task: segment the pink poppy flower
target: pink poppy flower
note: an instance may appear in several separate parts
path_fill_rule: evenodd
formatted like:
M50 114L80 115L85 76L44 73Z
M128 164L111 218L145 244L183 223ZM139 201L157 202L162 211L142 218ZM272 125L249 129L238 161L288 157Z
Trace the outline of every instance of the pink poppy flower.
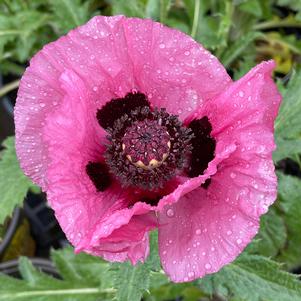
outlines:
M274 149L273 126L281 98L271 77L274 61L260 63L240 80L233 82L217 59L187 35L152 21L116 16L95 18L56 41L47 45L33 57L21 81L15 111L17 154L24 172L44 190L62 228L77 252L83 251L114 261L130 260L133 264L145 260L149 251L148 233L158 227L159 235L159 250L163 268L174 282L190 281L216 271L237 257L258 231L260 215L264 214L276 198L277 183L271 154Z

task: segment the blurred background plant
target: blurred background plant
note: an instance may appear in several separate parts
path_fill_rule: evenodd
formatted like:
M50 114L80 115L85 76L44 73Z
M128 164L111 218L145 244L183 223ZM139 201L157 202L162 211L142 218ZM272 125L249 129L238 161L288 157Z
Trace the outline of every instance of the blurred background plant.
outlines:
M301 0L132 0L128 1L118 0L0 0L0 142L5 139L0 156L0 232L0 272L22 279L12 278L4 275L0 276L0 300L57 300L101 300L138 301L142 298L147 301L179 300L192 301L200 300L301 301L301 283L297 275L301 270L301 162L300 158L301 144ZM128 264L111 264L85 254L74 255L71 247L64 247L67 243L54 217L51 209L47 207L46 198L20 171L14 149L14 137L6 137L14 134L13 109L19 80L31 58L43 46L99 14L106 15L120 14L156 20L189 34L219 58L233 78L238 79L261 60L274 59L277 65L274 75L283 96L283 102L275 125L277 148L274 157L279 179L279 192L277 201L262 219L260 232L256 238L236 261L215 274L189 284L171 284L162 272L156 248L156 233L152 234L152 253L146 264L133 267ZM42 257L31 261L24 257L20 257L18 270L16 260L20 255Z

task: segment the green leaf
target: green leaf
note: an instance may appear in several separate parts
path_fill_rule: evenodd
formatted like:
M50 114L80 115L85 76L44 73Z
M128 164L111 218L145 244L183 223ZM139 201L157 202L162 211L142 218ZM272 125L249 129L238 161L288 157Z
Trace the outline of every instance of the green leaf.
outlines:
M200 287L209 294L213 294L225 297L228 300L237 300L260 301L264 300L283 301L301 301L301 283L297 277L297 276L286 272L282 270L279 264L265 257L256 255L243 255L233 263L224 267L220 272L206 277L200 280Z
M301 139L297 138L298 139L285 139L278 136L277 137L277 132L276 135L276 143L277 147L273 154L273 160L276 162L286 158L290 158L294 160L294 155L299 154L301 153Z
M114 295L115 291L109 282L110 276L108 273L108 268L109 264L103 261L97 257L93 257L86 254L75 255L70 247L60 251L53 251L52 256L56 257L55 264L63 279L58 279L37 270L27 258L20 258L19 267L22 279L18 279L4 275L0 275L0 301L32 301L36 300L47 301L53 301L57 300L66 301L80 301L111 300ZM102 273L106 273L107 277L106 287L104 287L103 277L99 277ZM70 275L74 272L76 276Z
M300 121L301 107L301 87L300 83L301 79L301 70L297 71L293 71L288 85L283 96L283 100L280 109L278 117L275 123L275 129L277 134L284 138L289 139L293 139L297 137L301 134L301 125Z
M89 20L92 15L89 8L91 1L73 0L47 0L52 10L54 15L54 19L52 23L55 27L58 27L60 34L66 33L70 30L74 28L83 24Z
M221 60L223 64L226 68L230 66L250 45L252 43L256 40L255 39L261 35L261 33L257 32L250 32L245 35L240 37L225 50L221 56Z
M280 250L280 254L278 257L278 259L286 264L288 268L292 268L297 267L301 264L301 258L300 254L301 246L301 217L301 180L295 177L286 175L279 173L278 176L279 205L279 206L282 211L282 215L285 222L287 234L287 240L285 246Z
M292 10L301 11L301 4L300 0L277 0L277 5L291 8Z
M4 141L3 146L6 148L1 152L0 169L0 193L1 197L0 202L1 207L0 214L0 224L3 223L6 217L11 215L13 211L16 206L22 205L25 196L29 188L33 187L32 182L24 175L19 166L19 163L16 157L15 149L14 144L14 137L9 137Z
M121 264L116 264L115 280L114 285L117 289L116 298L120 301L140 301L143 294L149 287L149 281L150 272L146 265L139 263L135 266L132 266L129 262Z
M301 79L301 70L297 71L293 71L289 83L287 87L283 93L283 98L279 113L275 123L275 132L277 145L278 149L274 152L274 160L278 161L283 158L290 157L301 152L301 125L300 121L301 111L301 87L300 83Z
M153 277L159 276L159 282L153 278L157 285L162 284L161 272L159 272L161 268L160 263L160 259L158 253L158 235L157 231L153 231L150 236L150 254L147 260L144 264L139 263L134 266L127 262L122 264L114 264L113 269L115 273L115 278L114 283L117 290L116 296L117 300L122 301L140 301L144 293L149 290L150 284L150 275L152 274ZM163 273L164 284L167 278Z
M52 259L58 271L63 278L63 279L76 282L82 279L94 281L96 275L101 280L100 287L103 288L112 286L113 281L110 277L106 277L106 276L111 268L111 265L107 262L98 257L95 257L82 253L75 255L72 248L68 247L64 249L59 251L52 251L51 254Z
M287 231L285 223L283 217L278 213L274 207L269 209L268 213L261 217L260 226L260 230L255 239L248 247L248 249L251 249L251 252L254 253L269 257L273 257L278 255L279 251L285 247L287 240Z
M138 17L143 18L145 17L146 7L146 1L138 0L125 1L115 0L110 0L110 1L112 8L112 15L116 15L121 14L125 15L129 17ZM148 6L148 10L152 11L153 10L149 7ZM157 6L157 10L158 12L158 8Z
M263 13L260 1L258 0L249 0L245 1L239 5L239 9L242 11L246 12L255 16L259 18L262 17Z

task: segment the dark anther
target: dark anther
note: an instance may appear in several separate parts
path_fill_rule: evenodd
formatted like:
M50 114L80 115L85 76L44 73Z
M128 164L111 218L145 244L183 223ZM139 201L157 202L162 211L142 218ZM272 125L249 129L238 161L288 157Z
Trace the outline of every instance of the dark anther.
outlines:
M212 127L207 116L206 116L198 120L193 120L189 125L189 127L192 131L194 136L191 140L192 150L190 166L187 174L191 177L195 177L201 175L205 171L208 166L208 163L213 160L215 151L216 143L215 139L210 136L212 129ZM205 183L202 185L206 185L206 181ZM209 187L210 181L208 185Z
M202 188L207 189L211 183L211 179L209 178L208 180L207 178L203 184L201 184L201 187L204 187Z
M144 197L139 200L139 201L150 205L153 206L157 206L161 198L162 197L156 196L152 197L154 198Z
M132 111L140 107L150 106L149 102L146 96L143 93L138 92L134 93L129 93L123 98L113 99L105 104L102 108L97 111L97 119L100 125L105 129L112 128L115 121L120 118L125 114L129 115L131 111Z
M93 183L97 190L102 192L104 191L110 186L111 182L110 175L108 169L106 165L102 163L98 163L90 162L86 165L86 171L89 177Z

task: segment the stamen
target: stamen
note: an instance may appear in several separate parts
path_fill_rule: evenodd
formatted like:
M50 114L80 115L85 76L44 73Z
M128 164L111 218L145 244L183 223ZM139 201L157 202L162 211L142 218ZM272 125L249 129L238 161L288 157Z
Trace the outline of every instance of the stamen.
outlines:
M170 147L170 137L167 131L167 128L158 124L158 121L145 119L147 120L142 121L138 121L128 128L127 129L122 140L122 146L124 153L129 161L136 166L145 169L152 169L158 167L165 161L168 156Z
M110 142L105 155L107 163L111 171L119 180L123 186L133 186L140 189L153 191L162 188L165 182L179 173L186 167L191 149L190 141L191 137L191 130L183 127L181 123L176 116L170 115L164 109L151 111L149 107L145 107L134 110L128 115L123 116L115 122L113 128L108 130L111 134L109 138Z

